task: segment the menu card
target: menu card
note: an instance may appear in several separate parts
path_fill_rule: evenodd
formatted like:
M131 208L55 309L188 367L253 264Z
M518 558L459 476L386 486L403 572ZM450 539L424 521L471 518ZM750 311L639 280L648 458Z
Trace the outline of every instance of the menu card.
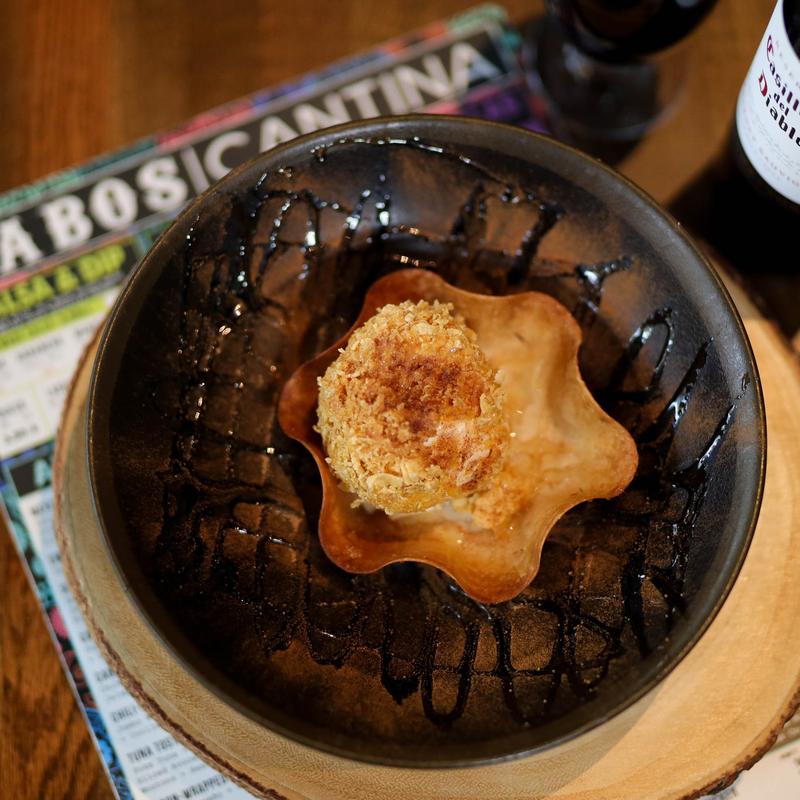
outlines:
M130 271L184 205L235 166L273 146L322 127L361 118L418 111L472 115L544 130L542 106L530 93L518 61L518 37L498 6L482 6L279 88L264 91L201 115L177 129L145 139L129 147L0 196L0 507L40 603L69 680L118 798L162 800L244 798L251 796L198 759L155 723L125 690L96 647L66 583L53 530L51 475L54 440L68 384L82 351L99 326ZM800 792L800 742L777 749L721 796L765 800L797 797Z

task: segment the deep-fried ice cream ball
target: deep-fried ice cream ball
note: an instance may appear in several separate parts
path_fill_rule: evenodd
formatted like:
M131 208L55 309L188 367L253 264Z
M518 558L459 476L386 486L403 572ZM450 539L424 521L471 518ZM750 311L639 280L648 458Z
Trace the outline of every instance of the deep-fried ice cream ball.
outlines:
M504 396L493 369L476 343L476 336L449 304L408 301L383 307L351 335L347 345L319 380L318 425L332 472L358 499L391 513L423 511L444 501L468 496L486 486L500 468L509 439L509 427L504 408Z

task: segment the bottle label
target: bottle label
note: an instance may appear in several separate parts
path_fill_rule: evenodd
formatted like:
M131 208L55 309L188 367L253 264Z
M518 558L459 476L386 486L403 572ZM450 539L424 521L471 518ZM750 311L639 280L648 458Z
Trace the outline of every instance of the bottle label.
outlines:
M736 109L736 123L743 150L753 167L772 188L794 203L800 203L800 59L795 53L785 28L782 9L783 4L780 0L772 16L741 90Z

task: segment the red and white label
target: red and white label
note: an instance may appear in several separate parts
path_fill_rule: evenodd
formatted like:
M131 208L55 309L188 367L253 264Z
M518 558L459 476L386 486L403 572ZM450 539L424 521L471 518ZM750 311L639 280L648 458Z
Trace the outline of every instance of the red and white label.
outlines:
M737 129L744 152L754 168L771 187L791 201L800 204L800 60L795 53L787 34L783 19L782 2L778 2L739 95L736 112Z

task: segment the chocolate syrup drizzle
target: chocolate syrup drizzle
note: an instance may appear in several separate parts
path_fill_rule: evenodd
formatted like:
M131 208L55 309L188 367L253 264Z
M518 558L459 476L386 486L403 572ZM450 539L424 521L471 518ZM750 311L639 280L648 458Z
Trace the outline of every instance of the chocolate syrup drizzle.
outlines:
M346 575L327 561L316 538L320 484L309 455L281 433L274 411L283 381L297 366L336 339L355 317L366 289L383 274L402 266L436 269L448 281L491 294L542 288L569 303L584 332L588 352L602 325L604 295L620 272L638 269L636 260L622 254L598 263L553 262L537 257L541 244L566 212L525 187L513 185L467 157L416 141L387 140L345 142L314 152L322 163L334 149L358 146L413 148L423 158L446 158L472 170L475 182L444 237L394 221L391 184L382 173L350 202L294 186L291 168L264 177L243 197L230 197L221 246L210 252L197 223L184 252L178 352L175 368L180 388L170 428L172 436L168 465L160 472L162 511L158 536L141 543L142 561L161 595L203 650L237 681L247 683L246 662L268 671L271 659L300 645L315 663L336 671L360 658L375 666L385 691L400 705L417 695L428 723L446 730L462 718L476 682L499 686L511 727L541 724L595 697L605 681L625 679L626 670L662 644L687 607L687 578L696 524L711 482L713 467L737 412L734 402L697 444L694 458L675 464L672 447L703 380L711 343L705 342L672 390L664 383L680 321L669 307L655 308L611 359L607 373L591 386L602 405L630 429L639 445L641 467L631 487L619 499L587 503L562 518L545 547L540 575L526 591L510 602L488 607L469 599L445 574L418 564L397 565L370 575ZM506 207L529 217L529 225L514 246L499 253L485 250L493 215ZM215 614L230 621L214 625Z

